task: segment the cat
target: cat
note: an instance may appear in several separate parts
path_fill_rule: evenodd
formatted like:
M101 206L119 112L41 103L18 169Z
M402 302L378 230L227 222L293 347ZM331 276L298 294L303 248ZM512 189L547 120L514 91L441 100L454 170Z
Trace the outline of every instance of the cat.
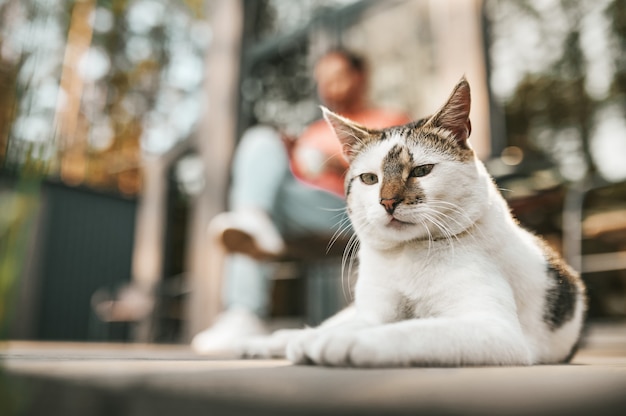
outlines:
M514 218L484 166L477 158L468 141L471 132L469 84L464 76L455 87L447 102L432 116L406 125L379 130L365 128L322 107L324 117L336 133L350 166L346 175L346 197L348 213L360 244L358 273L353 305L317 328L293 331L281 331L268 338L248 341L240 351L244 356L284 356L296 364L369 367L497 365L526 365L568 362L576 350L586 310L585 288L579 276L540 238L523 229Z

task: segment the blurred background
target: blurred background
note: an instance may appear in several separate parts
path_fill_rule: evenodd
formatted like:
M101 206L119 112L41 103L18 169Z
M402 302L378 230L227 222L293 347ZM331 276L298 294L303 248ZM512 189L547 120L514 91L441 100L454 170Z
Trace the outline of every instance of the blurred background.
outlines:
M205 327L216 310L214 287L207 283L206 227L211 217L225 209L231 154L243 129L255 123L270 123L294 136L319 115L310 68L318 55L332 46L345 46L367 57L371 71L370 100L379 105L400 110L418 118L435 111L464 73L473 87L472 142L523 225L544 236L582 273L590 292L590 320L625 319L626 307L626 0L151 0L0 0L0 339L181 342ZM311 295L311 284L292 279L276 285L274 315L304 315L304 321L313 322L333 312L332 304L314 316L316 297ZM125 308L110 307L121 299Z

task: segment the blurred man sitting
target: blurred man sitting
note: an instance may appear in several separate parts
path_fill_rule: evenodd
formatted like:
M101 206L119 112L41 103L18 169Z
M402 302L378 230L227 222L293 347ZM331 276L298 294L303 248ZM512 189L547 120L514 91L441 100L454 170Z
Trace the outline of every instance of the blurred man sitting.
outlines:
M212 326L196 335L191 343L196 352L205 353L230 349L234 342L266 332L264 321L268 312L269 289L268 285L270 269L264 260L279 257L285 250L285 240L293 237L322 236L330 238L338 225L349 223L345 212L344 179L347 163L343 158L339 142L324 120L320 119L310 125L298 139L290 140L269 126L257 126L248 130L242 138L233 159L232 186L229 197L231 211L220 214L211 221L209 232L231 253L226 262L224 289L223 293L225 309ZM381 128L408 122L406 115L373 107L367 101L367 69L363 58L343 49L335 49L325 54L317 61L314 71L320 101L333 111L370 128Z

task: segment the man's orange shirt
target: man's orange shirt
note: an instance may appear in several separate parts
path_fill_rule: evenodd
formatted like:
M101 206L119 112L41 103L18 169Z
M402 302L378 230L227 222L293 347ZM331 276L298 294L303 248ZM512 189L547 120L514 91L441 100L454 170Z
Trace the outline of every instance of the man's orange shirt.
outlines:
M294 176L307 184L333 193L344 197L344 178L348 163L343 157L341 144L328 124L322 119L311 124L296 141L291 158L291 168ZM404 114L377 109L370 109L355 113L342 115L357 123L370 128L377 129L409 123L410 119Z

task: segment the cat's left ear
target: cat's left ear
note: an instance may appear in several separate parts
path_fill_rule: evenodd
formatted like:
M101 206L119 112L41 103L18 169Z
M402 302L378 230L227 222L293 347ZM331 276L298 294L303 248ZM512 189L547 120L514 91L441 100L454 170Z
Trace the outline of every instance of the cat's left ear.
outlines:
M454 138L460 145L467 146L466 142L471 132L471 123L469 117L471 102L470 87L468 81L463 76L454 89L447 102L426 124L448 130L452 132Z
M356 123L333 112L322 106L323 116L333 130L342 145L342 152L347 161L351 162L354 158L363 148L368 143L380 136L380 132L369 129Z

